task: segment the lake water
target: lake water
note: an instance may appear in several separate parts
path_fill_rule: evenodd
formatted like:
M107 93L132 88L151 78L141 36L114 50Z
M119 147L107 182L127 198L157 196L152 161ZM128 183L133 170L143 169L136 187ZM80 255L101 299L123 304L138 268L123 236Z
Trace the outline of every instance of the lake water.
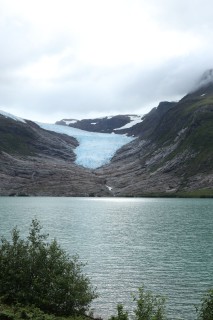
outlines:
M43 226L43 230L49 233L51 239L55 237L64 249L71 254L78 253L82 262L88 261L85 271L89 276L93 285L98 289L99 297L93 305L96 315L107 317L114 314L117 303L123 302L128 309L132 308L131 293L137 293L137 288L144 284L146 289L159 293L167 297L167 313L170 319L174 320L179 319L192 320L196 318L194 305L198 304L203 293L213 285L213 199L157 199L144 198L138 199L116 198L18 198L0 197L0 234L9 237L11 229L17 225L23 234L26 235L32 218L38 218Z

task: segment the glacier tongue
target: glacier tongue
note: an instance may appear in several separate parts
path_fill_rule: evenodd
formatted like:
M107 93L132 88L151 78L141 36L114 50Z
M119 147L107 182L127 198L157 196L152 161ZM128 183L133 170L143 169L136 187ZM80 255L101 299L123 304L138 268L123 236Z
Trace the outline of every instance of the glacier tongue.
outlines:
M80 165L86 168L95 169L109 163L111 159L114 155L117 150L134 139L133 137L128 137L124 135L111 134L91 132L86 131L66 126L50 124L41 123L37 123L41 128L59 133L66 134L73 137L77 139L79 143L79 145L74 151L76 155L76 164Z

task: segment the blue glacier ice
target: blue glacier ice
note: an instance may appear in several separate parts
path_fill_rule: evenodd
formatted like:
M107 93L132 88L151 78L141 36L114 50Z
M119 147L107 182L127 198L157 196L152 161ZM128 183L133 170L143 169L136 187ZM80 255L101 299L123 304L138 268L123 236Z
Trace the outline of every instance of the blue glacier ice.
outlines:
M90 132L66 126L50 124L42 123L37 123L41 128L59 133L65 134L76 138L79 143L79 145L74 151L76 155L76 164L80 165L86 168L94 169L102 166L110 162L111 159L114 155L117 150L134 139L133 137L128 137L125 135L110 134Z

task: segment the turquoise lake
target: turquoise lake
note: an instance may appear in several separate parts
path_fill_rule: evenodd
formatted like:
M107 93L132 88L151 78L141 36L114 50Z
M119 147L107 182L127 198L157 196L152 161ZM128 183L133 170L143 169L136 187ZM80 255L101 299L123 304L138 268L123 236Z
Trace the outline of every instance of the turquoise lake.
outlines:
M115 313L116 303L123 303L129 311L133 308L131 294L137 293L137 288L144 284L146 289L166 297L168 318L174 320L179 319L192 320L196 318L195 308L204 292L213 286L213 199L176 199L142 198L138 199L126 198L83 198L21 197L17 198L0 197L0 234L8 238L13 227L17 225L24 237L27 235L29 226L33 218L39 219L43 227L43 231L49 233L50 238L56 238L61 245L68 253L73 254L77 253L82 261L87 263L84 271L88 274L94 287L98 289L99 297L93 303L94 314L106 318Z

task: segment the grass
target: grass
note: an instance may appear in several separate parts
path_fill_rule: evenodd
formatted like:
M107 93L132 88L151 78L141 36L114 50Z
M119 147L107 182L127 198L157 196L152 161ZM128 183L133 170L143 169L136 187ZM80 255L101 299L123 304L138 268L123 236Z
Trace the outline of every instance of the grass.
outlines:
M158 198L213 198L213 188L211 189L207 189L198 189L190 191L186 191L170 192L172 193L166 192L161 192L145 193L135 196L129 196L130 197L139 197ZM125 197L128 197L126 194Z
M151 171L155 171L162 166L168 161L170 161L177 156L185 153L186 151L193 156L189 159L184 161L184 167L179 166L178 172L182 175L184 170L186 178L199 172L202 173L209 173L213 168L213 164L212 160L213 156L213 115L210 107L204 108L200 108L203 103L203 107L207 106L207 102L213 104L213 97L188 105L185 103L181 105L175 110L170 110L170 115L162 126L162 130L156 138L157 144L157 148L161 148L161 146L171 145L175 143L175 139L181 128L187 128L177 148L151 168ZM171 122L174 116L178 120L174 123Z
M213 189L196 189L198 190L188 191L184 191L178 192L176 193L177 197L185 198L189 197L187 198L213 198Z
M11 133L4 133L2 134L1 135L1 140L0 151L4 151L9 153L12 154L31 155L33 154L31 149L32 149L29 142L25 137L15 136Z
M190 104L185 110L186 113L189 113L199 108L204 107L211 105L213 105L213 96L209 96L204 99L201 99L197 101L194 103L190 103Z

